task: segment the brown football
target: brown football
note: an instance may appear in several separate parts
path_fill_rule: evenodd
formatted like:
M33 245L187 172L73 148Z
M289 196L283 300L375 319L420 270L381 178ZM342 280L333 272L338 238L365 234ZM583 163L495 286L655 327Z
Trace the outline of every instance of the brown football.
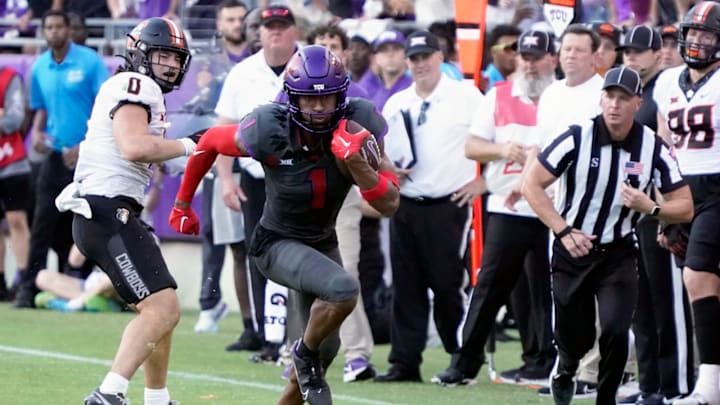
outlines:
M368 163L374 170L378 170L380 164L381 158L380 150L377 141L371 132L363 141L359 152ZM346 127L346 131L351 134L357 134L366 129L364 127L355 121L351 120L347 120Z

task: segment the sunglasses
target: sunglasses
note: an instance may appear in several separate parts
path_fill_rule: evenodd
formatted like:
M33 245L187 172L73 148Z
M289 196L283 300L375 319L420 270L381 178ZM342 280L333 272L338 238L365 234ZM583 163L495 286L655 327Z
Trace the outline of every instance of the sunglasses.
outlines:
M497 51L502 51L507 54L509 54L515 52L515 49L513 49L515 46L515 42L511 43L501 44L492 45L491 49Z
M270 8L263 10L261 13L261 18L264 19L274 17L288 17L290 13L289 9L281 8Z

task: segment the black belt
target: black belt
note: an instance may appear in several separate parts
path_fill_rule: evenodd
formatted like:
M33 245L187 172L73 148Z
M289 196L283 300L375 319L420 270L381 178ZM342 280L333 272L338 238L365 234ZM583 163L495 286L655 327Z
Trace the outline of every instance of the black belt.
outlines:
M590 252L600 253L604 253L608 251L620 248L626 248L634 246L635 242L632 234L628 234L628 235L624 237L609 243L599 244L594 244Z
M440 204L450 202L451 195L447 195L442 197L428 197L422 196L410 197L401 195L401 199L405 200L405 201L414 203L420 205L429 205Z

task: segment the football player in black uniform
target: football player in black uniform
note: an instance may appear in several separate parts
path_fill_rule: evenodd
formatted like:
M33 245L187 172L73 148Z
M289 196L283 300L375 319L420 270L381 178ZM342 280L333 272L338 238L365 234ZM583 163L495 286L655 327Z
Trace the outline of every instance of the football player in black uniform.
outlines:
M399 204L398 184L390 162L383 157L382 141L375 141L387 132L386 122L370 102L360 99L346 99L348 76L338 57L322 46L308 46L298 51L288 63L284 76L284 88L289 98L288 104L268 104L257 108L236 125L214 127L206 131L188 163L169 223L181 233L198 233L198 219L189 204L200 180L212 165L217 155L249 156L259 161L265 169L267 201L250 245L250 255L267 278L298 291L302 301L298 303L304 328L303 337L293 344L292 355L294 370L279 404L300 404L304 400L314 404L332 404L332 398L323 374L339 349L338 328L355 306L359 289L358 282L342 268L335 232L336 216L352 184L358 185L365 200L385 216L393 215Z

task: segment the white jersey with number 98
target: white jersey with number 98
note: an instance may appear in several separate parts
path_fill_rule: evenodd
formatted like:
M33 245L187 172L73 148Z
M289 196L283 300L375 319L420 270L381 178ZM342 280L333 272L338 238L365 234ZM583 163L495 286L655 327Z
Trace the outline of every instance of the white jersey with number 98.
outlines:
M159 85L147 76L133 72L123 72L110 77L101 87L96 99L88 125L88 131L85 139L80 145L80 152L75 174L75 181L80 183L80 192L84 195L99 195L110 197L121 195L132 197L141 204L151 175L150 164L128 161L122 157L113 133L113 118L116 110L126 104L134 104L145 108L148 113L149 132L154 135L163 136L167 125L164 120L166 111L164 97Z
M653 97L658 107L658 112L666 119L665 123L670 130L676 156L682 175L694 175L720 173L720 143L717 139L720 135L720 75L717 71L713 72L694 86L685 85L681 86L682 82L686 81L687 74L685 65L662 72L656 83Z

